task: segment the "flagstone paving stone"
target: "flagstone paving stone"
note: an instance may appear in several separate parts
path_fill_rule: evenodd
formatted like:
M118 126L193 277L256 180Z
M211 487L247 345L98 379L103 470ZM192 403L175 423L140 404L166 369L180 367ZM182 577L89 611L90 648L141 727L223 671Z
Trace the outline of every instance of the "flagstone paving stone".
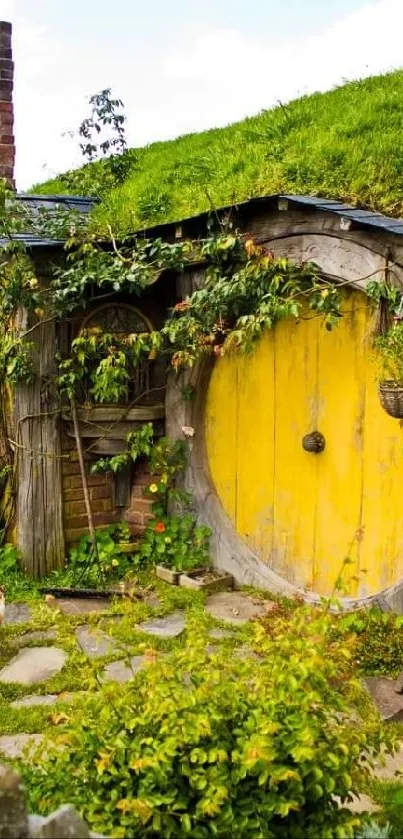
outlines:
M33 734L19 733L21 734L7 735L0 736L0 752L9 758L14 759L22 756L28 747L29 752L33 752L43 739L43 734Z
M13 603L5 606L4 624L14 624L25 623L30 621L32 617L32 612L30 608L27 604L23 603Z
M364 681L364 685L370 694L382 718L386 722L401 722L403 719L403 695L396 692L395 687L396 683L395 680L382 677L367 677Z
M51 629L49 630L28 632L14 638L10 639L10 643L15 646L19 646L33 641L38 641L53 640L56 638L57 634L56 630Z
M262 617L269 613L276 605L275 601L261 600L257 600L242 592L236 591L230 591L213 594L209 597L206 604L206 609L214 618L236 624L244 624L255 618Z
M62 669L67 659L67 655L65 651L57 647L52 646L48 647L30 647L21 649L17 655L0 671L0 682L7 683L32 684L46 680L52 677Z
M338 797L336 799L341 807L345 807L349 809L352 813L360 814L366 812L371 813L375 813L379 811L380 807L366 794L362 794L354 797L353 801L348 801L344 805Z
M384 755L382 762L380 759L376 764L374 773L378 779L389 782L392 781L398 781L402 782L403 778L403 741L401 745L402 748L393 755Z
M257 654L253 649L246 645L242 645L234 650L234 656L242 660L255 659L253 660L262 661L262 657Z
M137 625L137 629L148 634L166 638L175 637L179 636L184 630L186 623L185 617L183 612L179 610L163 618L155 618L139 624Z
M97 694L88 692L90 691L79 690L73 692L65 691L57 695L57 702L60 702L72 704L76 702L81 701L91 695L93 696Z
M83 625L76 628L75 632L76 640L85 654L92 658L99 658L114 653L119 646L115 640L97 627L92 627L88 625Z
M130 660L130 667L126 660L120 660L110 663L105 669L101 677L101 681L114 681L122 683L129 681L131 679L143 668L145 660L145 656L133 656Z
M56 599L56 603L54 605L58 607L63 614L70 615L84 615L89 613L106 611L109 607L111 603L111 599L106 597L104 598L64 598Z
M57 694L50 694L46 695L30 695L25 697L21 699L16 700L10 703L12 708L16 708L38 706L42 706L51 705L55 704L58 698Z
M233 637L233 634L231 630L227 630L218 628L214 629L212 629L209 633L209 637L216 639L221 639L229 637Z

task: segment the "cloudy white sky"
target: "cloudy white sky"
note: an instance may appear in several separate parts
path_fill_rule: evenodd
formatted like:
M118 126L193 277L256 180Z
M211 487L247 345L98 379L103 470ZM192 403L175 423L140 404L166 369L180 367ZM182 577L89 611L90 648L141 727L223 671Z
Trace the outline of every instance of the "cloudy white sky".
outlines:
M87 112L86 98L106 86L125 102L130 145L140 145L194 131L225 124L304 93L327 89L347 79L361 77L403 66L403 0L225 0L76 0L0 0L0 19L14 22L15 98L17 157L17 187L23 189L80 162L75 143L62 134L76 127Z

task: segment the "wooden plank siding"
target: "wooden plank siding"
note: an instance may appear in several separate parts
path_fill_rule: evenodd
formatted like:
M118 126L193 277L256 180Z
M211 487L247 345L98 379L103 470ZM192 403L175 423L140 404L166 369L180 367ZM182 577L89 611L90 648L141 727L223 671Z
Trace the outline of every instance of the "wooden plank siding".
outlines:
M351 290L344 295L344 318L332 332L325 331L321 318L281 322L272 333L265 335L253 355L246 358L225 357L216 363L209 388L205 420L205 440L210 473L221 503L243 541L271 568L291 583L321 594L330 594L348 554L353 562L345 569L346 594L364 597L394 583L403 573L403 518L400 510L403 475L403 431L400 423L386 415L379 403L375 370L368 340L374 319L363 293ZM310 454L302 449L302 436L316 429L324 434L327 448L320 454ZM362 527L362 539L355 536Z

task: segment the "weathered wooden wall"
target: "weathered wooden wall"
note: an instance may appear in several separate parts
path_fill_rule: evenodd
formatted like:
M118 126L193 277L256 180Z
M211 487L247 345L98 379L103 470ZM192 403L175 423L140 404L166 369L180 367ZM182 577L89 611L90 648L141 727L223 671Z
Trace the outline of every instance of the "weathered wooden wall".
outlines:
M30 339L34 346L35 378L32 383L20 382L15 391L15 435L17 486L17 520L18 546L21 552L24 570L36 577L43 576L62 565L64 560L64 538L62 516L61 454L59 428L60 407L54 384L56 343L55 322L51 321L40 325L31 332ZM22 320L25 315L21 313Z

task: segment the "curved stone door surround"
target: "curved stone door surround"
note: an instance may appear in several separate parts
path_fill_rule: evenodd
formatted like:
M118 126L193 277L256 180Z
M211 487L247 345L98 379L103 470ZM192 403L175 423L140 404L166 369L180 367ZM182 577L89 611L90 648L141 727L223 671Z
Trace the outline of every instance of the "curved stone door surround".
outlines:
M225 509L225 502L218 496L208 460L204 428L206 401L214 365L211 360L201 363L198 368L186 375L187 381L196 385L196 397L193 403L183 403L179 397L185 375L181 375L182 385L176 377L171 377L167 396L168 432L173 436L180 436L182 427L188 425L195 426L195 435L191 443L192 449L187 479L194 492L200 517L213 528L212 548L216 564L232 572L240 583L262 585L274 591L302 593L308 600L317 600L317 592L301 586L302 580L289 578L270 564L262 559L258 551L245 541L245 537L238 533L231 517L231 511ZM400 602L400 577L391 581L390 575L388 584L382 585L376 591L372 589L352 591L350 597L344 598L345 606L370 601L382 591L387 599L395 605ZM323 237L324 245L320 267L326 272L326 247L329 237ZM371 262L366 258L361 261L366 271L369 265L376 269L375 255L371 254ZM385 424L391 423L392 436L399 432L398 424L385 416ZM351 273L351 282L355 285L359 276L355 264ZM332 269L329 273L335 274L334 256L335 250L332 246ZM380 273L383 259L376 255ZM355 246L356 257L361 249L367 255L366 249ZM390 514L393 520L398 514L391 509ZM343 252L343 243L338 243L339 252ZM344 263L344 272L348 274L348 264ZM293 256L298 258L294 247ZM351 253L351 242L347 248ZM345 501L348 505L348 495ZM389 575L394 572L389 569Z

